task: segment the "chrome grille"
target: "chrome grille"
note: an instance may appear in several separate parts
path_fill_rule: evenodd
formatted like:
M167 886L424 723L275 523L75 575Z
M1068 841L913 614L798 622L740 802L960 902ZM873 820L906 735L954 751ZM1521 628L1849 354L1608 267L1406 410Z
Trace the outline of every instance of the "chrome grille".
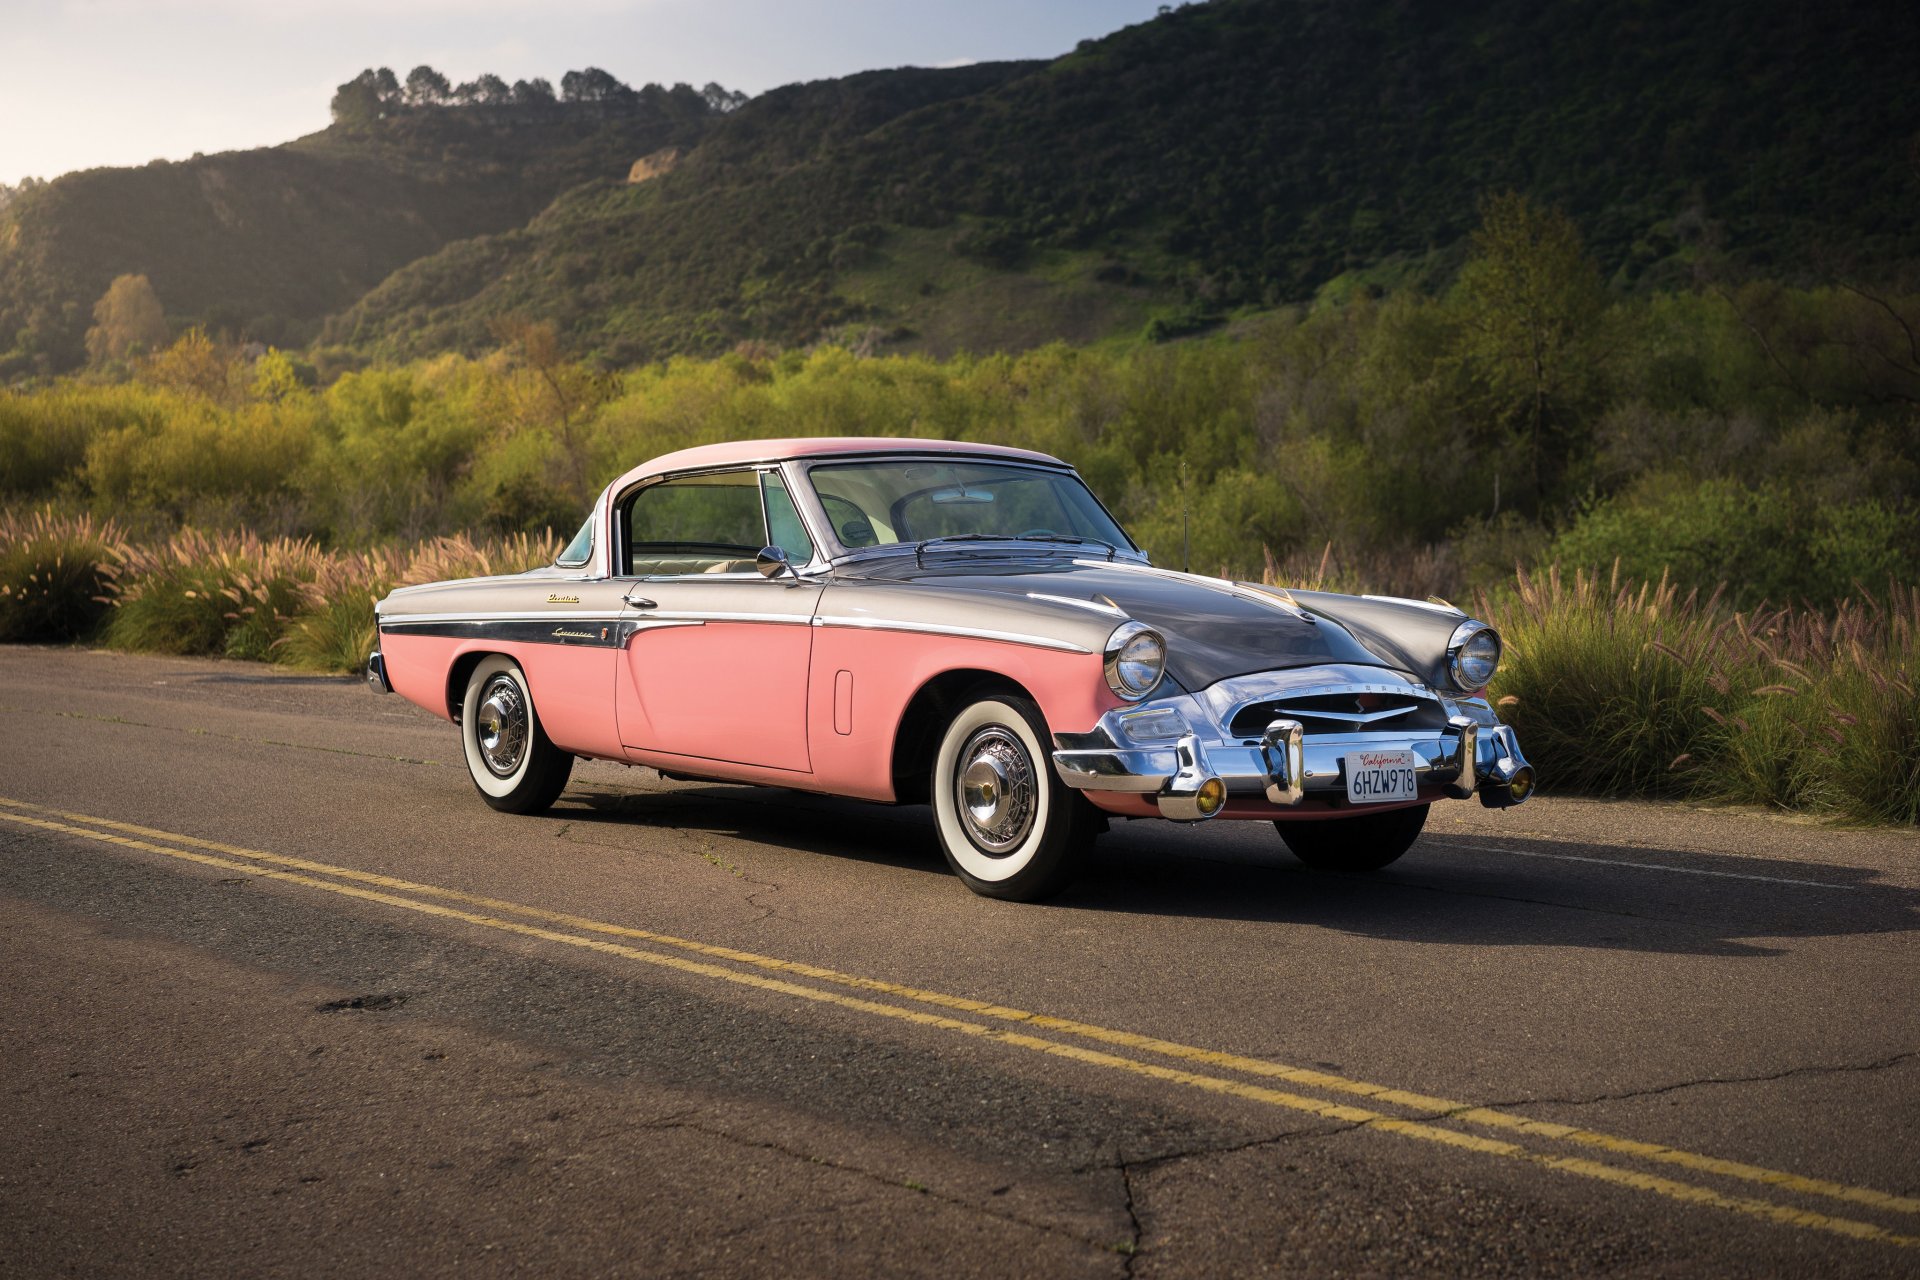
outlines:
M1320 690L1251 702L1236 709L1229 720L1229 733L1238 738L1257 738L1275 718L1298 720L1307 734L1343 734L1443 728L1447 719L1435 697L1412 689L1383 689L1374 685Z

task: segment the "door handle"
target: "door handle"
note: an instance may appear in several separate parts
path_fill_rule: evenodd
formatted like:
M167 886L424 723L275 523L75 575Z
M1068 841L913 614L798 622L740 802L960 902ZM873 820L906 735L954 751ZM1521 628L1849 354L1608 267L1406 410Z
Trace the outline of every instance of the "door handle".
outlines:
M634 596L627 596L624 601L627 605L639 609L652 609L657 607L656 601L650 599Z

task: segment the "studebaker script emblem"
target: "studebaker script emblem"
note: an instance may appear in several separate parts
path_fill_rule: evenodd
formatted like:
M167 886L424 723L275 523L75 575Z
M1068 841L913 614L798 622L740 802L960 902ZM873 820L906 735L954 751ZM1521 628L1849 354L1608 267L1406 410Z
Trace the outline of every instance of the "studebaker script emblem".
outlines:
M596 639L604 640L608 632L608 628L602 628L597 638L592 632L581 630L575 630L562 627L556 627L551 634L555 638L574 638L591 641Z
M552 604L576 604L580 603L579 597L571 595L550 594L547 598L547 603Z

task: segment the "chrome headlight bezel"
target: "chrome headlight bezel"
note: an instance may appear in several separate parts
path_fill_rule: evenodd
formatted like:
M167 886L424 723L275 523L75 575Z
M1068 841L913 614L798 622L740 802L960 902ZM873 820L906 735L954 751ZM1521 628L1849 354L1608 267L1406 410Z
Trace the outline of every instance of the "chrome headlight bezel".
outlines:
M1137 702L1149 696L1160 684L1165 672L1166 644L1164 637L1151 627L1135 620L1128 620L1114 629L1104 647L1103 664L1106 681L1111 691L1126 702ZM1144 665L1151 670L1151 678L1143 681L1139 668Z
M1464 693L1476 693L1486 688L1497 672L1505 648L1497 630L1482 621L1470 618L1456 627L1449 640L1446 653L1446 675L1457 690ZM1490 642L1492 649L1491 658L1486 657L1485 642Z

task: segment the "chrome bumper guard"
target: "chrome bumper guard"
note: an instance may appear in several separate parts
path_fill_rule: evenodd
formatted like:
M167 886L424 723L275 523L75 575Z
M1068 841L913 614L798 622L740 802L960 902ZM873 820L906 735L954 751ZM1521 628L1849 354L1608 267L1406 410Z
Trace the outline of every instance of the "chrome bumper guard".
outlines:
M383 694L392 693L393 689L388 679L382 654L376 651L371 654L364 676L366 683L372 691Z
M1117 743L1125 732L1109 715L1093 735L1070 735L1052 755L1057 773L1068 786L1083 790L1154 795L1161 815L1177 821L1197 821L1214 814L1202 812L1194 800L1201 786L1214 776L1223 780L1229 797L1261 795L1278 807L1293 807L1309 800L1346 799L1345 755L1360 750L1409 750L1414 752L1416 780L1421 789L1437 787L1456 799L1477 795L1486 807L1505 808L1525 802L1533 788L1533 773L1510 726L1455 715L1436 737L1431 729L1413 734L1347 733L1307 736L1298 720L1275 719L1259 741L1206 741L1191 731L1174 741L1139 746L1087 745L1090 737Z

